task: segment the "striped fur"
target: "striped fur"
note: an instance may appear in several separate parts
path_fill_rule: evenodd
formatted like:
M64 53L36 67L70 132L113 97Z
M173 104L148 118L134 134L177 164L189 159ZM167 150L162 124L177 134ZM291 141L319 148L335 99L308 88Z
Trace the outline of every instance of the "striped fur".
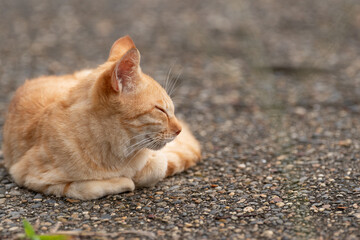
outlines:
M139 53L130 37L126 36L115 41L107 61L95 69L90 69L63 76L47 76L28 81L17 90L10 104L4 128L3 149L6 167L18 185L43 193L80 199L94 199L110 194L132 191L138 186L151 186L165 177L178 173L194 165L201 157L200 146L185 123L179 121L174 114L174 106L166 91L154 80L141 71Z

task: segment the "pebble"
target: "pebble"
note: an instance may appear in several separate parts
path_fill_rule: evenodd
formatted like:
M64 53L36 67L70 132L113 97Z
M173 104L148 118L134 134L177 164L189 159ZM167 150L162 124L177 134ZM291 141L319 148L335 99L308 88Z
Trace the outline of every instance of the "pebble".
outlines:
M15 196L20 196L21 194L22 193L16 190L12 189L9 193L10 195Z
M272 195L272 200L275 202L282 202L282 199L279 197L275 195L273 197Z
M37 199L43 200L41 199L43 199L43 195L39 193L38 193L34 196L34 200Z
M111 219L111 216L108 214L103 214L101 217L101 219Z
M272 232L274 231L269 230L265 230L262 234L263 237L268 238L272 238L274 233Z
M246 167L246 165L244 164L240 164L237 166L241 169L245 169Z
M348 147L352 144L352 140L351 139L348 139L340 141L337 143L341 146Z
M33 208L38 208L42 207L42 203L37 203L35 204L34 204L30 207Z
M246 213L247 212L253 212L254 210L254 208L250 206L246 207L242 210Z

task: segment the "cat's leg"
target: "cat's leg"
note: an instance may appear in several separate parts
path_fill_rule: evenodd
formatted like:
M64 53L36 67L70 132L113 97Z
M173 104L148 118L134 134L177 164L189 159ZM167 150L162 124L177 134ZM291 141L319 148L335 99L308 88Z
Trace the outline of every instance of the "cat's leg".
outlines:
M133 179L137 187L149 187L154 185L159 181L165 178L167 169L167 160L165 155L159 151L149 151L149 155L146 163L144 167L138 172L137 173Z
M187 126L183 123L183 130L176 139L168 144L162 149L158 151L151 151L148 159L146 164L143 169L138 172L134 178L134 181L137 186L151 186L164 178L175 174L181 172L190 167L196 164L201 158L201 153L200 146L198 142L193 136Z
M24 186L35 191L47 194L53 194L57 196L63 196L85 200L99 198L106 195L130 191L133 191L135 187L134 183L130 178L122 177L100 180L69 181L68 176L54 166L51 167L47 166L40 160L47 157L44 151L39 147L34 147L27 152L20 160L9 168L9 171L16 183L21 186Z
M122 177L100 180L93 180L75 181L63 183L55 184L53 183L54 179L49 179L48 175L53 176L55 175L45 171L44 175L40 172L36 175L28 172L26 175L22 175L21 178L17 177L16 175L12 174L15 180L20 186L24 186L30 189L47 194L52 194L58 196L62 196L84 200L95 199L102 197L106 195L120 193L124 192L133 191L135 188L134 182L130 178ZM19 164L20 165L14 165L15 168L12 168L11 174L13 173L17 166L27 166ZM63 178L62 182L67 180Z
M65 196L71 198L79 199L84 200L96 199L107 195L120 193L124 192L133 191L135 188L134 182L129 178L123 177L108 179L101 180L97 180L77 181L65 183L64 184L48 185L43 191L47 194L53 194L57 196Z
M182 122L182 131L176 139L165 146L161 151L161 152L165 154L167 161L167 166L166 177L171 176L175 174L183 171L195 165L199 161L201 160L201 148L199 143L192 134L186 124Z

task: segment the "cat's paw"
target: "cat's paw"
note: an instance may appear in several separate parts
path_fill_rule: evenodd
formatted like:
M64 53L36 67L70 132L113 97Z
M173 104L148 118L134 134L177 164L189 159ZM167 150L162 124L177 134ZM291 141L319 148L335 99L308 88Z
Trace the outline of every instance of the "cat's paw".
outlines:
M133 181L129 178L124 177L115 178L102 180L83 181L77 182L73 182L64 188L64 194L68 197L85 200L95 199L100 198L107 195L120 193L132 191L135 189L135 185Z
M138 172L134 178L134 183L135 181L136 186L143 187L149 187L153 186L158 182L163 179L164 179L166 173L167 167L167 161L164 155L159 152L153 152L144 168L140 171Z

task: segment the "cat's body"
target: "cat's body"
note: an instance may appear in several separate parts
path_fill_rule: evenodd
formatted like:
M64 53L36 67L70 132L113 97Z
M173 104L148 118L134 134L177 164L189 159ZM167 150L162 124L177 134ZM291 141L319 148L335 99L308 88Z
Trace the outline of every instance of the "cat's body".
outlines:
M95 69L78 72L72 75L43 77L28 81L18 89L10 105L4 129L4 139L3 146L5 165L17 184L43 193L82 199L92 199L111 194L134 190L135 186L150 186L167 176L180 172L196 163L200 158L200 149L199 144L186 126L178 121L175 116L172 101L161 86L149 76L143 74L139 66L140 56L130 37L124 37L114 43L107 62Z

